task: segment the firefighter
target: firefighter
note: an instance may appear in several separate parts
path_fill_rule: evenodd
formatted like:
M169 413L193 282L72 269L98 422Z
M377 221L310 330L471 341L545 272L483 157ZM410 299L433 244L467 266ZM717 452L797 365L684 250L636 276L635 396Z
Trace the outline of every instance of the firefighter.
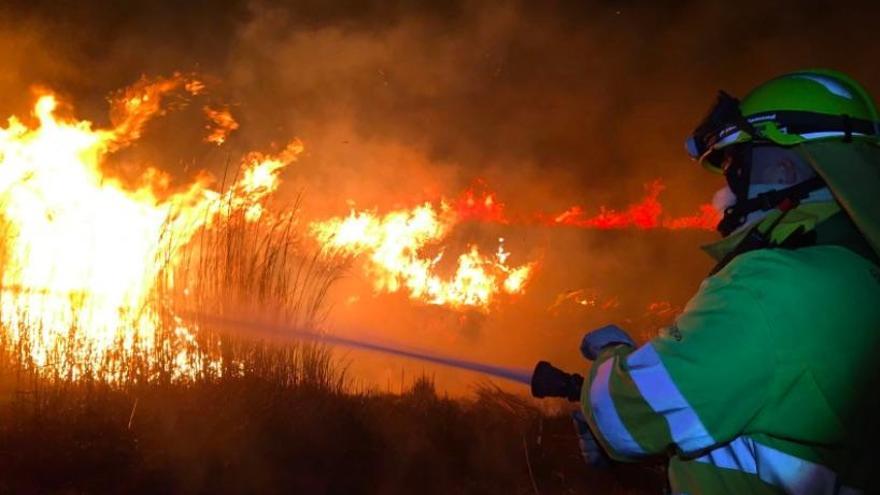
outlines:
M585 335L580 351L592 364L581 391L581 410L576 415L584 456L599 465L606 454L616 461L636 461L653 456L667 455L669 484L673 494L847 494L880 492L874 465L878 426L880 316L880 121L874 102L862 86L842 73L828 70L808 70L784 75L759 86L740 101L721 91L716 104L686 143L690 155L710 170L724 175L728 187L720 197L724 214L718 228L724 238L704 248L719 263L673 323L640 348L618 326L606 326Z

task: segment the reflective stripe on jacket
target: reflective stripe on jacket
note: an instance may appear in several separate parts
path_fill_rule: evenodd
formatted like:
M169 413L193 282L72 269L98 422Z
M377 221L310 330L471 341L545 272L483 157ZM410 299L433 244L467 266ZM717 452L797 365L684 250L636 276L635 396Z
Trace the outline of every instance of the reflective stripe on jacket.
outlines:
M671 455L669 479L674 493L781 493L804 494L860 493L875 476L864 456L873 454L863 433L878 414L876 385L880 363L875 359L880 341L880 268L841 246L816 246L797 250L767 249L741 255L723 270L704 281L675 323L639 349L618 346L604 350L592 367L581 397L586 418L610 455L619 460L633 460L652 455Z

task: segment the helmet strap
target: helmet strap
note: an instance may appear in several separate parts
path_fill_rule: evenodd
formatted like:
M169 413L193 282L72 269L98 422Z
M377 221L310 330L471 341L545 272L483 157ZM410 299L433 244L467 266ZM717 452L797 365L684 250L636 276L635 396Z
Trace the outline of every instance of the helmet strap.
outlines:
M731 187L737 196L736 204L726 209L717 229L725 238L745 223L746 219L750 213L758 211L767 211L785 206L786 211L807 197L813 192L826 186L824 181L819 175L809 179L786 188L764 192L753 198L747 198L748 185L746 188L746 199L741 199L739 193Z
M729 147L726 151L726 161L724 169L724 175L728 186L735 196L736 202L725 210L723 218L719 224L718 229L725 237L741 225L745 223L748 212L744 214L739 210L738 206L746 203L749 199L749 189L752 164L752 156L753 144L752 141Z

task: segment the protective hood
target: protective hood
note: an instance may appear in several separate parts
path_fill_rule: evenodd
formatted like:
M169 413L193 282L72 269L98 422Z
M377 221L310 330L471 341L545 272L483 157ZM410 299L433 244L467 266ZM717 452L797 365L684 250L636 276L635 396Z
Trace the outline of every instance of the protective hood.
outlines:
M869 142L858 142L844 143L832 141L818 141L799 144L795 148L824 180L841 206L846 212L876 254L880 257L880 146Z

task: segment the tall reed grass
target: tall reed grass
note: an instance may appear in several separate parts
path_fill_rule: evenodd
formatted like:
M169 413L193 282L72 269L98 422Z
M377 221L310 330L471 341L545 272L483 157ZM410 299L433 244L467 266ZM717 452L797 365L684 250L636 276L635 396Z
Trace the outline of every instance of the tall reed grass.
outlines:
M0 381L24 389L73 382L105 383L117 387L155 383L214 381L250 376L289 385L325 388L341 391L345 384L345 366L335 366L331 350L318 344L292 341L266 343L264 336L250 334L245 327L233 333L214 327L201 316L245 318L255 316L280 323L289 328L314 330L326 315L326 296L335 281L340 277L348 263L347 257L312 245L299 234L299 199L284 207L265 211L256 219L250 216L254 203L218 203L204 215L203 224L186 243L174 238L174 229L165 229L158 241L158 275L145 308L126 308L130 328L117 328L111 348L96 352L95 345L75 321L60 337L55 331L48 346L44 330L26 313L41 309L0 305ZM15 236L9 225L0 220L0 271L6 268L7 241ZM155 338L145 340L138 327L144 321L155 328ZM47 352L35 360L34 345ZM3 292L27 290L16 287L1 287Z

